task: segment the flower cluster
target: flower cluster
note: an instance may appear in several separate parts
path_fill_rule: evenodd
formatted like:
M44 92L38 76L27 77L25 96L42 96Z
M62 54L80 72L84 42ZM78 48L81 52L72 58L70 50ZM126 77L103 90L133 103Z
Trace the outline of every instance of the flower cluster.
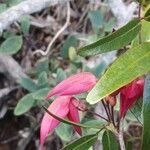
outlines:
M51 98L53 96L58 96L52 103L48 108L49 111L58 116L62 118L68 117L68 119L74 122L79 122L79 116L77 107L82 107L81 109L83 108L83 104L78 101L73 95L78 94L80 94L88 91L93 88L93 87L96 83L96 78L92 73L86 72L82 72L84 73L80 73L71 76L60 83L49 92L45 98L47 100ZM43 118L42 120L40 134L40 141L41 147L44 143L45 139L49 133L52 133L54 129L58 126L60 122L51 116L50 117L48 113L45 113ZM76 126L74 126L75 131L79 134L81 135L81 128Z
M67 78L60 83L49 92L45 98L45 100L49 100L52 96L58 96L52 103L48 108L48 112L49 111L59 117L63 118L67 117L70 120L77 123L80 122L78 111L78 107L80 110L85 109L85 105L74 97L75 94L80 94L88 91L92 89L95 85L97 80L95 76L91 73L87 72L82 72L84 73L78 73ZM105 98L106 101L113 107L116 103L116 97L120 92L120 118L124 118L126 113L130 107L134 104L137 99L142 96L143 92L144 84L144 79L142 78L133 81L129 84L121 88ZM59 125L60 121L57 120L51 116L46 112L42 120L40 134L40 142L42 147L48 134L52 133L57 126ZM74 126L75 131L80 135L82 134L81 128L76 126Z

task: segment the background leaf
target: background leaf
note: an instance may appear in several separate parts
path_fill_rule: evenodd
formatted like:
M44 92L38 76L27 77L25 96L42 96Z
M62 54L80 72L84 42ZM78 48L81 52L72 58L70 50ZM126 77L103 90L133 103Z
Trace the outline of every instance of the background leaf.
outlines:
M99 101L106 96L112 93L123 86L129 83L133 80L142 75L145 74L150 71L150 43L146 42L148 43L142 43L142 44L130 49L116 60L109 68L106 72L98 82L95 87L91 90L87 97L87 101L91 104L94 104Z
M142 150L147 150L150 146L150 128L149 130L150 126L149 128L150 116L150 74L146 77L144 89L143 104L143 114L142 112L143 118L143 135L142 146Z
M37 86L35 82L30 78L26 77L22 77L20 83L22 87L31 92L33 92L37 90Z
M136 19L131 21L127 24L121 28L107 36L91 44L80 48L79 51L79 55L84 56L94 55L111 51L118 49L127 45L134 39L139 32L141 28L141 23L140 21Z
M91 134L93 135L89 135L79 138L81 139L78 139L70 144L69 144L63 148L61 149L64 150L87 150L97 141L98 135L96 134Z
M20 24L21 22L21 29L24 35L28 35L29 34L30 24L29 20L29 16L22 16L21 19Z
M18 116L23 114L28 111L31 107L33 107L35 103L35 99L33 99L32 94L29 94L25 95L22 99L21 98L17 104L16 108L15 106L14 114Z
M72 35L73 36L69 36L66 40L61 49L61 55L63 58L67 58L68 56L68 52L70 47L76 47L77 46L77 42L78 42L76 37Z
M113 133L109 130L106 130L103 135L102 140L103 146L103 150L116 150L120 149L118 148L118 144L116 138L117 137L113 134L115 133Z
M20 36L13 36L8 38L1 44L0 49L0 53L7 54L14 54L18 52L21 48L23 41L22 42L22 37Z

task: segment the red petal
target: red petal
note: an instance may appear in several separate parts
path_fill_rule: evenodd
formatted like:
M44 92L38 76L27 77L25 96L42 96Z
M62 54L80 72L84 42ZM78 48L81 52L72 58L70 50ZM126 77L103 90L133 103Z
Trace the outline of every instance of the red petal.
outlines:
M71 95L78 94L86 92L91 89L92 89L95 84L96 84L96 80L97 80L95 76L91 73L87 72L82 72L84 73L79 73L71 76L64 80L51 90L48 94L45 99L47 100L48 99L52 96L57 95Z
M79 123L80 122L78 110L74 104L73 103L73 99L75 98L72 98L71 102L70 100L69 108L69 112L67 116L69 119L70 120L74 122ZM80 127L76 126L74 126L75 131L80 135L82 135L82 131Z
M127 85L121 89L120 94L120 118L124 118L126 113L130 107L134 104L136 100L143 95L144 81L144 79L139 79L141 80L136 80Z
M69 96L60 96L62 97L58 97L56 100L55 99L52 103L48 108L48 110L58 116L63 118L66 117L69 111L69 104L71 97ZM57 126L58 126L60 122L51 116L47 113L45 113L43 118L42 120L40 132L40 142L41 146L43 146L45 139L49 133L52 133Z

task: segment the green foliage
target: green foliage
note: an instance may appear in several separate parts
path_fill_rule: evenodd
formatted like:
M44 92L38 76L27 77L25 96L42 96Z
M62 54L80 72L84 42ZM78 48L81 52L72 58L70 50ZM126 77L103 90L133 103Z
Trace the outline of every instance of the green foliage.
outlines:
M33 107L35 103L35 99L33 98L32 94L28 94L24 96L18 103L16 107L15 106L14 114L18 116L23 114L28 111L31 107Z
M92 135L87 135L80 138L70 144L69 144L60 150L87 150L97 141L98 137L98 135L96 134L90 134Z
M98 54L115 50L123 47L130 43L136 36L139 32L141 28L141 24L140 20L136 19L131 21L121 28L107 36L91 44L80 48L79 51L79 55L83 56L87 56L94 55Z
M56 77L57 83L58 83L65 79L66 79L67 76L65 71L64 71L60 68L58 68L57 71L57 79Z
M149 127L150 115L150 75L147 75L145 82L144 92L143 103L143 114L142 112L143 118L143 135L142 146L142 150L148 150L148 149L150 146L150 141L149 143L150 139L150 131Z
M20 19L21 25L21 29L24 35L28 35L29 34L30 24L29 20L29 16L24 16Z
M90 11L88 14L88 16L92 24L92 26L95 30L96 29L102 28L103 24L103 16L100 11L96 10L94 11Z
M23 41L22 42L22 37L20 36L12 36L8 38L1 44L0 49L0 53L5 54L14 54L18 52L21 48Z
M75 36L71 35L73 36L69 36L64 43L61 49L61 56L64 58L68 58L68 52L70 47L76 47L78 42Z
M119 150L119 148L116 138L115 134L108 130L106 130L103 135L102 140L103 146L103 150Z
M21 86L27 90L31 92L33 92L37 90L37 86L35 82L31 79L27 77L22 77L20 81Z
M139 45L136 47L130 49L125 53L118 58L109 68L96 85L88 95L87 97L87 101L91 104L94 104L99 101L106 96L112 93L121 87L127 84L138 77L150 71L150 43L146 42L148 43L143 43Z
M55 131L60 138L64 141L69 142L71 140L73 133L73 131L71 126L64 123L61 123L55 130Z

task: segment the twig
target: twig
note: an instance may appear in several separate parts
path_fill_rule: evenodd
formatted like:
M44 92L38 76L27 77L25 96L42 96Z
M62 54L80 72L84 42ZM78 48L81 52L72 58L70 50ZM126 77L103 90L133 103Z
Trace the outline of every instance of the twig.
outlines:
M49 44L46 50L47 51L40 50L40 49L35 51L33 54L33 55L39 53L44 56L49 55L50 55L50 50L53 44L62 32L67 28L70 23L70 4L71 3L67 2L67 16L66 23L64 25L56 34Z
M118 138L120 146L120 148L121 150L125 150L125 146L124 141L122 128L123 124L123 119L121 119L120 122L119 129Z
M103 99L102 102L102 103L104 107L106 113L109 121L111 121L111 119L107 109L105 103Z

